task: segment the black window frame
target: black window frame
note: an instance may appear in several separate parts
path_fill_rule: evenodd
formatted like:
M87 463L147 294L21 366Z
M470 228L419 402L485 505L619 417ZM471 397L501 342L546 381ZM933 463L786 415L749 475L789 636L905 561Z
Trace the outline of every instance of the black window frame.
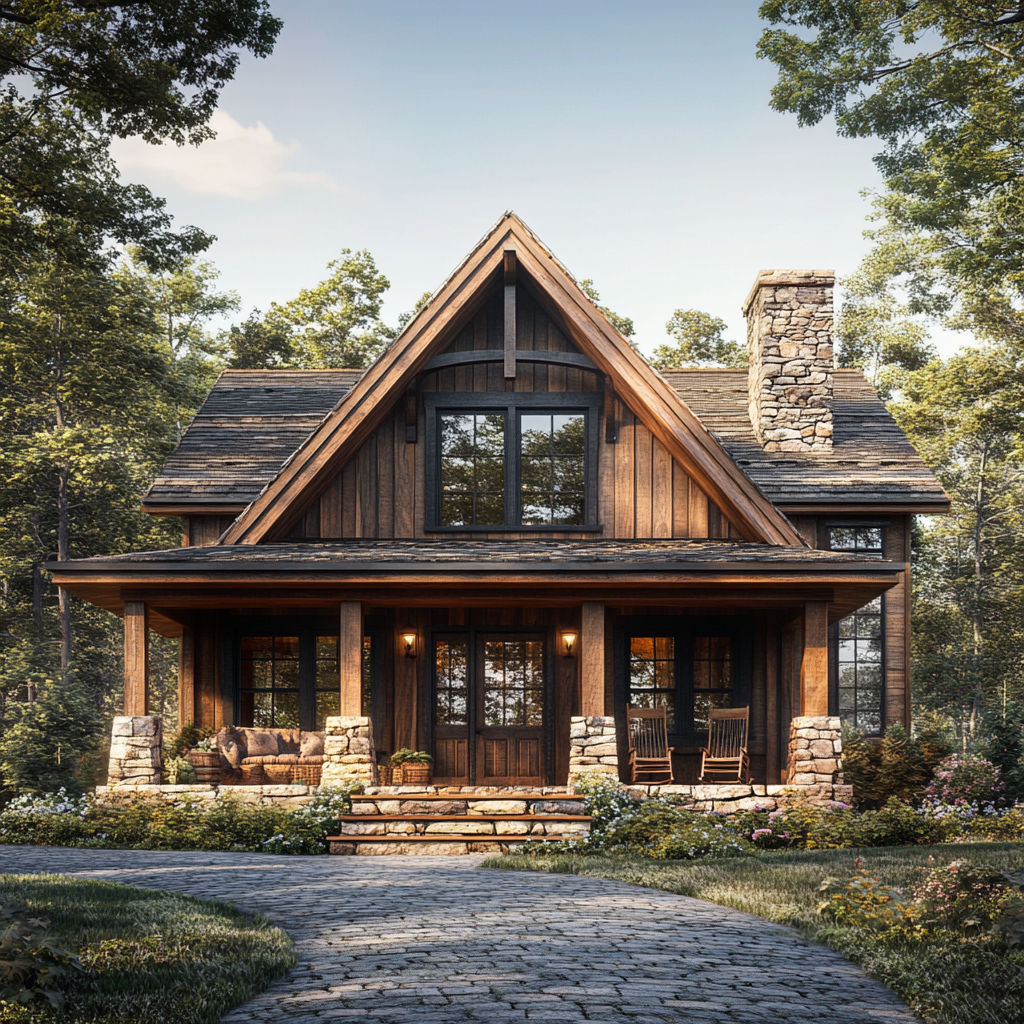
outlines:
M616 706L624 709L630 706L630 680L629 671L631 640L635 637L673 637L675 641L675 697L676 719L675 730L669 734L670 742L679 754L705 745L709 733L693 728L694 696L694 642L695 637L730 637L733 680L733 707L750 706L752 690L752 646L753 624L748 615L734 616L666 617L629 618L616 628L615 660ZM752 716L748 741L755 734ZM619 723L620 729L625 729L625 721Z
M858 520L829 520L824 524L827 531L828 550L869 558L885 558L888 521ZM852 619L855 623L867 605L829 627L829 715L839 717L855 728L860 728L859 721L850 722L840 709L839 660L842 624ZM887 724L887 596L884 592L878 597L880 626L879 635L880 657L878 663L880 674L879 707L879 724L877 729L872 731L864 730L866 736L877 738L883 737ZM856 544L852 547L833 547L833 530L877 530L879 534L879 544L869 546ZM855 702L859 705L859 690L855 687Z
M439 393L423 394L426 421L425 456L426 464L425 529L430 532L522 532L533 533L556 532L599 532L597 482L599 425L603 394L589 392L567 393L515 392L493 393ZM499 411L505 414L504 520L502 525L466 525L446 526L440 524L440 413L450 412L492 414ZM521 415L538 413L563 414L574 412L583 413L585 418L584 523L578 525L556 524L525 525L521 523L521 472L520 467Z
M240 649L242 638L250 636L293 636L299 639L299 730L315 731L317 685L316 680L316 637L340 638L339 621L333 617L316 616L312 617L275 616L234 618L225 623L227 641L224 646L224 680L229 680L233 727L240 727L242 695L241 678L242 659ZM368 671L364 670L362 686L362 713L383 721L383 635L379 626L365 625L363 640L370 639L370 655ZM340 674L337 687L340 695Z

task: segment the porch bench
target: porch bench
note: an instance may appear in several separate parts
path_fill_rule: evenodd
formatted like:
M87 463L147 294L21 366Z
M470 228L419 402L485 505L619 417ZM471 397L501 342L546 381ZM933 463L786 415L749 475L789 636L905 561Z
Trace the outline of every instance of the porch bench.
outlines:
M217 734L216 740L223 780L236 784L250 784L302 782L309 784L318 784L324 757L324 733L294 729L266 729L226 727Z

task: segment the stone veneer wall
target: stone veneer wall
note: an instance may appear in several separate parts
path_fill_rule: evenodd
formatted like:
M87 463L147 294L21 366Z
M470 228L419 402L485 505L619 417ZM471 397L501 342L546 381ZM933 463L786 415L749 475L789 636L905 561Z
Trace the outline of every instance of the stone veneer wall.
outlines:
M787 782L793 787L828 789L837 794L834 798L846 802L852 797L852 787L844 785L842 754L841 721L839 717L795 717L791 723L787 768Z
M371 718L363 716L329 716L325 724L325 755L321 781L323 785L357 782L365 786L377 783L374 745Z
M108 766L108 785L113 786L135 786L160 784L162 767L162 718L158 716L118 716L113 719L112 736Z
M568 783L571 790L579 776L586 774L606 774L617 780L619 772L615 720L610 716L595 716L591 717L573 716L570 725L570 750Z
M832 447L833 350L832 343L834 272L822 270L762 270L742 309L747 320L749 361L748 394L749 415L758 439L767 451L814 452Z

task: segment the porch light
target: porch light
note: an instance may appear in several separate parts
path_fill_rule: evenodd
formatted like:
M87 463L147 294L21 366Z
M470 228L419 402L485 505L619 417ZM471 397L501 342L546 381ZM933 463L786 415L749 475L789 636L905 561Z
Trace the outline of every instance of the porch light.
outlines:
M563 653L565 657L573 657L575 653L575 649L577 637L576 632L563 632L562 637Z
M406 630L401 633L401 638L403 642L405 656L409 658L416 658L416 643L417 635L414 630Z

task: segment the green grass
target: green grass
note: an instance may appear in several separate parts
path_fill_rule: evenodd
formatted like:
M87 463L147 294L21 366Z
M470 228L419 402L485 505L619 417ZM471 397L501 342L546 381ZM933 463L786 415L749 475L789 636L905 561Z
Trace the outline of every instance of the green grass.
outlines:
M32 915L50 919L46 931L53 944L78 954L88 971L74 980L64 1012L53 1011L37 1002L30 1009L0 1004L0 1022L53 1022L72 1024L215 1024L226 1012L263 990L295 963L289 938L264 916L246 914L229 905L165 892L145 890L117 884L52 875L0 875L0 902L26 905Z
M915 883L922 867L942 866L958 859L1009 871L1024 870L1024 844L983 843L917 847L772 852L745 858L667 862L631 856L576 856L534 857L509 855L487 859L484 868L575 874L610 879L712 901L797 928L806 938L829 945L895 991L923 1019L941 1024L1017 1024L1024 1019L1024 950L1007 951L992 944L965 942L952 933L929 940L903 941L882 940L868 932L834 925L817 915L818 889L825 877L850 877L855 871L855 858L862 858L863 866L886 883L901 888Z

